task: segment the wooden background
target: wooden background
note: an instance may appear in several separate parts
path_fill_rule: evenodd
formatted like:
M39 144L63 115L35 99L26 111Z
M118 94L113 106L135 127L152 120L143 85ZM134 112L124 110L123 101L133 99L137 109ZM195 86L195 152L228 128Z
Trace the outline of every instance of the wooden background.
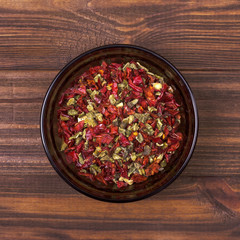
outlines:
M0 240L79 239L116 239L205 240L240 239L240 0L194 0L190 1L178 0L173 1L141 0L86 0L82 1L70 0L0 0ZM171 61L182 73L190 84L198 104L200 125L198 142L193 157L184 172L175 182L162 192L145 200L131 203L119 204L101 202L87 197L75 191L58 176L50 164L43 149L40 138L39 119L42 101L49 85L59 70L70 60L86 50L103 44L126 43L139 45L155 51Z

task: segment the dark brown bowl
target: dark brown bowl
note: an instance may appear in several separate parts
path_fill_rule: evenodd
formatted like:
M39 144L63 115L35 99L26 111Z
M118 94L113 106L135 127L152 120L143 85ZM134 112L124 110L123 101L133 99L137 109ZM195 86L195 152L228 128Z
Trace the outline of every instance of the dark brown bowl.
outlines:
M43 145L49 160L56 171L67 183L80 192L96 199L113 202L128 202L142 199L150 196L164 189L177 178L186 166L189 161L194 149L196 143L198 128L198 117L196 104L191 91L186 81L177 69L165 59L152 51L137 46L127 45L109 45L93 49L82 54L73 60L60 71L51 84L47 92L43 102L40 121L41 129L41 136ZM62 92L67 89L76 76L78 76L93 66L100 65L103 60L107 62L126 62L132 60L140 61L142 65L146 66L151 72L164 74L166 81L170 86L175 86L177 102L182 104L181 110L182 119L180 130L183 134L183 141L180 148L176 152L164 172L160 172L150 177L145 182L134 184L123 189L118 189L113 185L106 186L99 182L92 182L84 177L78 176L73 168L69 167L62 152L59 151L61 140L58 136L57 131L57 114L58 102Z

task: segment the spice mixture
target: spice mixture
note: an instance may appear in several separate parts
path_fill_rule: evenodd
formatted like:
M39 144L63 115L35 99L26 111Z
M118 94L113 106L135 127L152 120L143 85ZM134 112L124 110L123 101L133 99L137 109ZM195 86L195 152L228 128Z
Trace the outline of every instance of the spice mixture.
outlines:
M163 77L157 75L152 73L138 62L131 61L125 64L111 63L102 62L101 66L96 66L91 68L76 79L70 88L64 92L59 102L58 117L58 131L59 135L62 139L61 151L64 151L68 164L74 164L79 175L83 175L94 181L98 180L106 185L116 183L119 188L141 182L146 181L148 177L164 170L165 166L171 161L171 157L179 147L182 140L182 133L177 131L181 118L179 109L180 105L176 102L174 94L174 89L165 82Z

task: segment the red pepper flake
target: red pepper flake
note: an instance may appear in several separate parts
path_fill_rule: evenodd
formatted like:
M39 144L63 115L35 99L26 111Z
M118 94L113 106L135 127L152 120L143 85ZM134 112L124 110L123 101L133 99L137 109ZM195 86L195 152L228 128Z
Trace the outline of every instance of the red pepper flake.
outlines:
M142 77L139 75L140 76L136 76L133 80L133 84L137 85L137 86L143 83Z
M110 133L116 135L114 134L118 134L118 127L116 126L111 125L110 128Z
M130 143L126 137L122 134L120 134L119 140L121 145L124 147L128 146L129 144L130 146Z
M132 182L139 183L147 180L147 176L145 176L135 173L137 174L135 174L130 178L134 181Z
M112 85L112 92L115 98L118 99L118 86L116 82L115 81Z
M128 83L130 87L134 90L138 92L143 92L143 89L142 88L135 85L132 81L132 80L129 79Z
M114 137L108 134L100 134L102 135L97 135L96 138L96 142L99 143L105 144L109 144L113 141Z
M57 110L58 124L58 133L62 140L61 151L64 151L67 163L75 166L76 171L78 175L86 177L93 181L98 181L105 185L115 183L118 188L123 188L134 183L139 183L147 180L149 176L159 173L171 160L173 155L181 146L184 135L177 130L181 122L181 114L179 109L180 105L176 101L173 88L158 76L153 73L149 73L148 70L139 63L132 61L124 64L120 63L113 63L109 64L102 62L101 66L92 67L81 75L76 77L71 87L66 90L62 95L58 103L60 108Z

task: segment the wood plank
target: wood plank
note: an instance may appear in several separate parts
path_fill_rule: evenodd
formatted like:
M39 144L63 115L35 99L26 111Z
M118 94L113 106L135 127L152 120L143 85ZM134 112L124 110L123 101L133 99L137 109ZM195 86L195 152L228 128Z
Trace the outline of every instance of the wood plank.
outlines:
M239 137L240 131L240 114L239 110L240 100L240 86L238 80L240 71L225 71L220 72L212 71L182 71L188 81L194 93L198 105L200 125L198 141L194 154L189 164L185 170L183 176L223 176L238 175L240 171L240 141ZM41 106L44 95L50 83L57 73L56 71L19 71L1 71L0 92L0 163L0 174L15 174L16 172L27 174L40 174L43 169L46 174L54 174L54 171L50 165L43 150L40 137L39 120Z
M17 1L1 0L0 13L0 199L0 240L24 240L28 239L39 240L111 239L156 240L236 240L240 239L240 110L240 67L240 4L239 0L201 1L194 0L188 1L176 0L168 1L148 0L116 1L90 0L86 1L68 0ZM192 158L185 170L167 189L145 200L121 204L101 202L90 198L74 190L59 177L47 159L41 143L39 120L42 101L52 80L60 69L73 58L85 51L94 47L114 43L136 44L151 49L164 56L180 69L191 87L197 102L200 123L198 142Z
M146 200L130 203L121 204L107 203L88 198L72 189L64 183L60 182L58 177L44 175L39 176L28 176L24 175L14 176L0 176L0 232L1 239L13 239L17 236L21 239L45 239L48 235L52 239L79 239L79 235L86 239L115 239L116 235L121 239L220 239L238 239L239 235L240 217L240 180L236 177L223 178L199 177L189 177L178 179L164 191ZM9 231L12 227L15 231Z
M123 43L139 45L153 50L170 60L180 69L220 69L233 69L238 70L240 61L240 50L239 46L240 32L240 5L238 0L207 1L184 1L176 0L167 2L157 1L127 1L123 0L117 1L63 1L58 0L54 1L43 0L39 2L18 0L17 4L7 0L2 0L0 11L1 16L0 27L0 37L1 41L0 48L1 69L60 69L69 61L81 53L96 46L117 43Z

